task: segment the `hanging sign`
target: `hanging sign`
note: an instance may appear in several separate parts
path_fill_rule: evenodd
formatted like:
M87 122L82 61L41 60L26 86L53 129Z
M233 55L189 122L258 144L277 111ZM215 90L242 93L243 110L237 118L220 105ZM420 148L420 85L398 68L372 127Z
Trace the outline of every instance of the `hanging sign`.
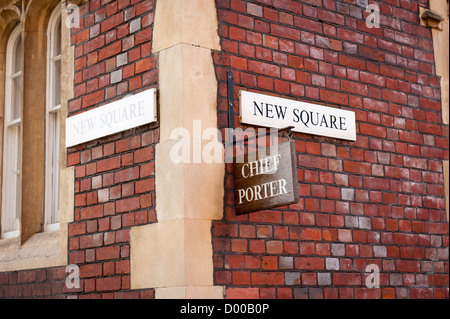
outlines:
M92 110L70 117L66 121L66 147L70 147L110 135L157 121L156 100L156 89L151 89L146 91L127 97L104 106L98 107Z
M355 112L298 101L270 96L246 91L240 91L240 114L242 123L259 126L275 128L292 127L292 131L347 140L356 141L356 127Z
M236 157L233 165L235 198L235 205L236 213L240 214L278 207L298 202L298 192L297 169L294 144L292 141L278 145L278 147L263 149L254 153L246 154Z

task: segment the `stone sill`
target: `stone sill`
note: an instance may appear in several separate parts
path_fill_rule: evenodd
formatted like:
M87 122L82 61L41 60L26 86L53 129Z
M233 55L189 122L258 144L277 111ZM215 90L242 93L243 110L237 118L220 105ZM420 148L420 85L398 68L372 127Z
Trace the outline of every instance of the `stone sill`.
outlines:
M19 238L4 239L0 239L0 272L4 272L53 267L64 265L64 262L60 262L64 259L60 257L60 230L55 230L36 234L33 236L20 247Z

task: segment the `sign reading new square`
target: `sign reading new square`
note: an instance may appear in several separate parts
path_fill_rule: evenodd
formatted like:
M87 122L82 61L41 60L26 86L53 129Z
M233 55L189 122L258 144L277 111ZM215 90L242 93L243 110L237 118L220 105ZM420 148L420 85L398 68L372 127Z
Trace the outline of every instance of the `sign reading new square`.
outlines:
M70 117L66 120L66 147L71 147L124 131L157 121L157 114L156 89L152 89L130 96L114 102L74 116Z
M276 128L281 128L292 127L292 131L297 132L328 137L352 141L356 141L356 123L355 112L336 108L319 105L277 97L244 91L240 91L240 115L242 123L258 126Z

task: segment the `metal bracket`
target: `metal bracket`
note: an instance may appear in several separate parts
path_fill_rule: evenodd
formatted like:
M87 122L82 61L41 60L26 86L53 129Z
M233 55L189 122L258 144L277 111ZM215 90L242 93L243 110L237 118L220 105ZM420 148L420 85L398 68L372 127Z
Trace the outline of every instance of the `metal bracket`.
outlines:
M228 99L229 115L228 122L229 128L230 128L234 130L235 129L234 120L235 113L234 112L234 85L233 80L234 80L232 71L227 71L228 94Z

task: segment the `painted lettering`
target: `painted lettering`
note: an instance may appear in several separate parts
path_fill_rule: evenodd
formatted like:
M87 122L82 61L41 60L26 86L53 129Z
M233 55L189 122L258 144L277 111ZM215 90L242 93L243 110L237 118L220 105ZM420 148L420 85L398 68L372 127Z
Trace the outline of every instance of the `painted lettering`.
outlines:
M238 189L239 206L245 202L249 203L250 202L262 200L288 194L286 187L287 183L286 179L281 179L272 181L258 185L254 185L249 187L245 189Z
M261 103L261 107L260 109L258 103L254 101L253 104L254 102L254 114L252 115L256 116L257 115L256 113L257 109L259 113L262 117L263 116L263 112L264 106L263 108L263 103Z
M264 174L271 174L275 173L278 169L280 162L281 154L276 154L278 155L268 157L252 162L244 164L241 169L242 177L247 178Z
M346 118L344 117L340 117L340 130L346 131L347 130L346 123Z
M287 107L286 107L275 105L275 109L277 114L278 119L282 118L284 120L286 115Z
M152 89L126 98L122 100L113 102L105 106L101 106L89 111L68 118L67 123L66 146L70 147L76 145L105 136L109 135L156 121L156 90Z
M266 102L266 115L264 115L268 118L274 118L273 113L273 105L271 104L267 104ZM270 116L269 114L270 112Z
M333 107L329 107L306 102L260 94L246 91L240 91L240 113L241 123L264 127L281 128L292 127L292 131L303 133L355 141L356 139L356 127L355 112Z

